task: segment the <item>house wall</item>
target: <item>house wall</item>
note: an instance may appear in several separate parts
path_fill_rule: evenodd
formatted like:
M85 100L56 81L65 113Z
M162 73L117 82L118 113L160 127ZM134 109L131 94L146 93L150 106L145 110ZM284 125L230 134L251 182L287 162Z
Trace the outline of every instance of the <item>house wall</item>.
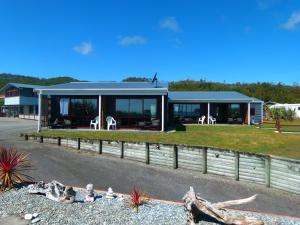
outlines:
M251 103L250 107L252 108L250 109L254 109L255 115L253 116L252 117L255 123L261 123L263 120L263 104L261 103Z

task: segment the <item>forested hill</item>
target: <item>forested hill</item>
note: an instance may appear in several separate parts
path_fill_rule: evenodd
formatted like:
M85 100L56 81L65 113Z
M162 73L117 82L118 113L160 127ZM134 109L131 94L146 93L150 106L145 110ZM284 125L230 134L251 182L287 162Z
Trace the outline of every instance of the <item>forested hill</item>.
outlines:
M285 103L300 103L300 87L298 84L292 85L287 85L280 83L275 84L263 82L264 83L237 83L231 84L216 82L211 82L203 80L196 81L192 80L185 80L181 81L169 82L169 90L172 91L236 91L244 94L249 96L258 98L266 102L270 101L274 102ZM45 79L46 78L39 78L28 76L15 75L2 73L0 76L0 89L6 84L12 82L31 84L42 85L50 85L75 81L79 81L71 77L66 76L62 77L57 77ZM151 78L141 77L128 77L122 81L134 82L141 81L151 81Z
M198 81L190 80L182 80L184 81L169 82L169 90L172 91L236 91L244 94L248 96L255 97L262 100L266 102L273 101L271 102L286 103L300 103L300 87L298 84L292 85L287 85L280 83L276 83L278 84L264 82L262 83L239 83L229 84L217 82L210 82L203 80ZM141 77L128 77L122 81L151 81L151 78Z
M61 77L47 78L49 79L43 78L38 78L30 76L16 75L8 74L4 73L0 73L0 89L8 83L20 83L38 85L50 85L64 83L75 81L79 81L71 77L65 76Z
M192 91L236 91L252 97L255 97L262 100L266 102L273 101L271 102L286 103L300 103L300 87L298 84L292 85L287 85L280 83L275 84L273 83L265 83L267 82L259 83L238 83L230 84L214 82L200 81L187 80L174 82L169 83L169 89L175 91L183 91L187 90Z

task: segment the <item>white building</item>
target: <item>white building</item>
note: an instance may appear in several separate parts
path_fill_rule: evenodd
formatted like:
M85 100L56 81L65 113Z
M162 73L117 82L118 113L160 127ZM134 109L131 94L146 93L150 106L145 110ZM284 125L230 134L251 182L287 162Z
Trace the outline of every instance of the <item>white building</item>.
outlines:
M300 118L300 104L281 104L277 103L277 104L270 106L270 109L275 108L285 108L286 110L290 110L289 109L295 112L295 117L296 117Z

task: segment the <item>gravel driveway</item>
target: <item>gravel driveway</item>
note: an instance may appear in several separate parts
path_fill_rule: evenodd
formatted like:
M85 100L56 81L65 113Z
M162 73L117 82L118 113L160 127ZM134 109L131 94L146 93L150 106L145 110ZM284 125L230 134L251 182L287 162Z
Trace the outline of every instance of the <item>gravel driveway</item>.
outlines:
M129 193L133 186L138 186L146 192L152 197L170 200L180 201L181 198L189 188L189 186L193 186L203 197L212 202L222 201L244 197L248 197L254 194L259 194L258 199L252 203L242 206L236 207L240 209L250 210L296 216L300 216L300 196L297 195L244 182L238 182L225 177L209 175L205 175L195 172L190 172L179 169L175 170L147 165L126 160L114 158L102 155L97 155L79 152L51 145L34 143L25 141L19 136L21 132L27 132L36 128L36 122L27 120L0 118L0 144L15 146L18 150L30 153L30 158L33 162L35 169L31 175L37 180L43 180L47 182L55 179L65 184L74 186L83 187L88 183L93 183L96 189L107 189L110 185L117 192Z

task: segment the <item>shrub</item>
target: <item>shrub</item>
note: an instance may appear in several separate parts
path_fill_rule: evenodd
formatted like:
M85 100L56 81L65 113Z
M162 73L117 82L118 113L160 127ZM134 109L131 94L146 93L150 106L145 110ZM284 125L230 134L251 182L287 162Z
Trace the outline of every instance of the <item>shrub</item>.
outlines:
M32 167L30 162L27 157L27 154L21 153L16 151L16 149L12 148L8 148L1 146L0 147L0 178L1 186L0 191L3 191L11 188L16 184L32 181L32 178L24 173L25 171L32 170Z
M148 199L146 196L146 194L142 192L142 191L135 187L134 187L130 195L130 201L129 205L134 208L135 208L138 213L139 208L141 205L146 203Z

